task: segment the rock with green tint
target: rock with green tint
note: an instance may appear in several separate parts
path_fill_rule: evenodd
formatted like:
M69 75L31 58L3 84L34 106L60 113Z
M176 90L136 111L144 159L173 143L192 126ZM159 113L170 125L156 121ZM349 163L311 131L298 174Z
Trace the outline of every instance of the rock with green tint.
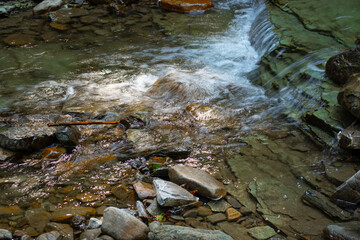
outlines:
M360 73L353 75L346 85L340 90L338 97L338 101L340 105L341 105L357 118L360 119Z
M276 235L276 233L274 229L269 226L260 226L262 227L257 227L251 228L247 230L250 235L254 238L258 240L263 240L268 239Z
M359 222L348 222L344 223L340 223L332 225L327 226L324 230L324 234L326 238L331 239L352 240L356 240L360 239L360 237Z

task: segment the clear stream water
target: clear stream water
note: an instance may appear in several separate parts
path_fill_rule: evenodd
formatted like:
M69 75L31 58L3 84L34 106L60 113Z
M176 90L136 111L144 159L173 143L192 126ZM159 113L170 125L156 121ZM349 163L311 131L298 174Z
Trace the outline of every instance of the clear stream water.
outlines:
M82 30L74 23L70 33L64 33L53 43L40 42L30 47L2 47L0 57L0 109L4 115L25 116L36 120L40 114L52 120L52 116L58 114L72 116L76 120L91 120L95 119L114 120L130 114L144 117L147 122L144 132L152 137L140 136L142 146L135 145L135 151L142 152L143 148L159 148L170 145L187 145L193 152L185 159L170 161L170 165L178 162L201 168L220 178L242 202L250 208L255 207L255 201L239 193L238 189L245 189L248 183L254 180L263 180L275 185L273 196L262 196L270 207L275 199L287 209L288 203L282 202L289 197L295 203L292 212L274 211L279 216L296 221L311 221L298 212L318 211L302 205L301 196L308 187L324 188L327 194L335 187L324 176L324 167L341 159L336 153L321 150L302 134L295 123L283 116L284 102L281 96L267 96L263 87L254 85L249 79L249 73L256 69L262 56L275 48L278 40L272 32L264 3L240 0L216 3L216 8L205 14L193 15L165 12L155 8L139 8L127 17L103 16L105 24L95 23L88 31ZM73 155L64 155L52 163L38 166L41 161L41 153L27 156L19 163L8 162L0 165L0 186L5 194L0 195L0 205L16 204L26 209L37 203L59 207L70 205L97 206L104 204L120 204L109 192L110 187L126 179L133 180L139 178L139 173L131 169L131 162L107 162L106 155L118 157L128 153L123 140L115 141L113 128L83 127L84 141ZM74 197L81 192L92 192L101 196L101 200L94 203L82 203ZM289 234L319 235L321 231L309 231L300 227L293 227ZM311 220L329 223L329 219L314 212ZM98 29L107 31L103 34L93 34ZM68 186L73 187L71 193L64 190ZM83 161L92 168L80 166ZM85 140L90 136L96 140ZM88 159L101 159L94 162Z

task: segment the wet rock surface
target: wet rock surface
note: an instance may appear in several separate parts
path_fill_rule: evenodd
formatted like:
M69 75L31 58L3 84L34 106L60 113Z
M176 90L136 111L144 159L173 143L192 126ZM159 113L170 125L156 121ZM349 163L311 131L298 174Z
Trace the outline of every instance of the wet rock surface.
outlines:
M360 73L352 76L348 81L345 86L341 89L337 98L340 105L341 105L357 118L360 119L360 83Z
M170 11L181 12L179 13L195 12L199 12L208 10L214 6L213 2L210 0L180 0L182 1L174 0L165 0L161 2L161 7L166 10Z
M3 240L11 240L13 237L10 231L5 229L0 229L0 239Z
M58 10L65 2L62 0L44 0L33 8L33 13L36 15L38 15L46 13L52 11Z
M360 150L360 127L357 125L352 125L339 132L337 136L339 144L339 146L343 148L348 149Z

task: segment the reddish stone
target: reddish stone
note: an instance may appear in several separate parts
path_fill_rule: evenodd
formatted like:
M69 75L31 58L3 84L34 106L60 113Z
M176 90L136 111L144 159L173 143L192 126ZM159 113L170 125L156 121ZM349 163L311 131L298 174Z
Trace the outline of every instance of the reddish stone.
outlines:
M52 28L63 31L67 30L71 27L68 26L70 25L64 24L53 22L51 22L50 25Z
M181 13L192 12L203 11L208 10L214 6L213 2L210 0L162 0L161 3L161 7L166 10L171 11L179 12Z

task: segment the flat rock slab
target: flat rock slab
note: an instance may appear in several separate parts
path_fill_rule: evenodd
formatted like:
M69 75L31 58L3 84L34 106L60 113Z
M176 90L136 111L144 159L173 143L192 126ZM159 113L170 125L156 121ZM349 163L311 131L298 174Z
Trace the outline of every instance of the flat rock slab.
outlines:
M148 198L152 198L156 197L156 195L153 189L153 186L150 184L143 182L140 181L135 183L134 182L133 186L139 198L140 199L142 200Z
M328 239L341 240L356 240L360 239L360 230L359 226L360 222L356 221L357 222L352 222L340 223L335 225L331 225L327 226L324 230L324 234Z
M29 125L27 126L15 127L9 128L5 130L0 133L0 146L6 149L17 151L34 151L39 150L45 147L50 145L56 141L55 134L55 129L49 127L45 125Z
M188 184L191 190L198 190L198 195L212 199L217 199L221 198L225 196L227 192L223 184L216 180L216 179L206 172L195 168L184 166L178 165L171 168L169 172L169 177L171 181L180 185L183 184Z
M171 182L159 179L155 179L153 182L154 188L156 195L157 202L158 202L160 206L167 207L173 207L185 205L196 202L197 200L193 195L183 188L176 184Z
M248 235L247 230L244 226L241 225L236 223L222 222L217 224L218 227L227 234L228 234L235 240L253 240L253 238L252 238Z
M226 234L220 231L216 230L195 229L190 227L173 226L169 225L163 225L158 222L152 222L150 225L150 231L148 235L149 240L178 240L182 239L191 240L233 240L233 238Z
M251 228L247 230L250 235L254 238L259 240L263 240L268 239L276 235L276 233L274 229L269 226L260 226L262 227L257 227Z
M124 210L113 207L109 207L104 210L102 228L101 226L102 233L109 235L116 240L130 240L134 239L135 240L146 239L148 234L149 230L148 226L130 214L129 214Z
M360 202L360 171L359 171L337 188L333 195L331 197L336 200L337 199L353 203L357 203L356 204Z
M210 206L211 210L215 212L225 212L229 207L230 209L231 205L223 199L222 199L218 201L212 201L208 202L208 206Z
M323 211L324 213L333 218L338 218L342 220L349 220L352 218L351 214L343 210L334 204L326 197L320 193L314 190L307 190L302 197L306 202Z
M59 209L53 212L51 216L51 221L58 222L64 222L68 221L76 215L79 215L87 217L94 216L96 215L96 209L89 207L64 207L66 208Z

